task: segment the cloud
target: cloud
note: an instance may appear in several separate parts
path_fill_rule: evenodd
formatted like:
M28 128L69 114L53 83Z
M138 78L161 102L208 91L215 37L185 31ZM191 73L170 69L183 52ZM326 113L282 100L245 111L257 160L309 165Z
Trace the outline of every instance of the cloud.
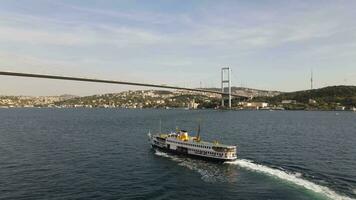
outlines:
M52 6L44 5L45 11L39 8L6 10L0 7L0 43L3 53L0 62L15 66L29 66L25 69L38 70L36 66L42 66L49 72L54 69L65 74L72 73L70 68L103 71L109 72L102 77L114 76L110 72L120 69L126 74L141 75L150 74L152 80L165 80L159 76L166 76L173 71L187 71L201 80L216 72L220 65L238 66L240 71L253 74L245 79L268 81L265 75L258 76L255 71L270 70L273 77L275 72L281 74L291 69L300 70L316 65L330 68L334 65L349 66L356 60L351 56L356 53L356 21L352 20L355 16L353 9L334 3L325 6L320 3L292 3L267 5L263 3L254 4L225 2L219 3L211 2L197 6L183 5L184 9L176 9L171 6L172 10L143 8L137 9L124 9L126 6L95 6L91 4L76 5L47 1ZM46 69L45 65L57 67Z
M8 13L4 13L2 18L6 18L13 22L0 25L0 40L4 41L23 42L30 44L45 45L79 46L98 45L114 45L118 48L134 48L157 45L166 48L183 48L190 49L196 46L204 46L229 49L242 50L257 50L267 48L272 48L282 44L303 42L317 39L328 38L344 30L340 23L340 16L332 20L325 20L330 12L337 12L329 9L317 12L313 11L309 11L293 16L287 16L283 19L276 19L272 16L268 17L270 21L262 21L255 25L242 24L238 21L239 17L233 18L220 17L223 19L216 19L216 15L212 15L208 13L203 14L200 18L193 19L193 15L183 14L175 14L169 15L160 13L144 12L131 12L133 11L121 12L75 6L68 4L58 3L61 5L77 11L89 13L92 15L104 16L103 22L96 21L90 22L74 16L70 20L66 19L59 20L50 18L21 15L13 15ZM129 21L123 23L110 23L112 17L123 18ZM253 17L258 18L263 18L258 16L266 16L263 10L253 12ZM145 22L153 22L146 25L129 24L130 20ZM177 31L166 31L167 27L173 27L179 26ZM151 25L157 22L162 26L158 27Z
M83 6L78 6L71 4L60 2L52 2L55 4L77 12L87 13L91 15L102 16L109 18L120 19L132 22L139 22L152 24L156 24L165 25L171 23L187 22L190 21L187 15L182 14L174 15L165 14L157 12L151 12L142 10L138 11L132 10L121 11L117 11L109 9L94 8Z
M87 44L91 42L88 38L84 38L74 34L70 33L51 32L40 30L32 30L20 28L5 27L1 26L0 29L0 39L4 41L21 42L38 45L76 45Z
M104 45L115 45L118 47L135 47L139 46L150 45L165 39L165 38L162 34L151 31L133 27L123 26L115 26L97 23L98 24L76 21L60 21L52 19L23 15L12 15L2 16L0 15L0 19L6 19L8 23L0 23L0 41L7 42L12 42L23 43L33 45L49 45L72 46Z

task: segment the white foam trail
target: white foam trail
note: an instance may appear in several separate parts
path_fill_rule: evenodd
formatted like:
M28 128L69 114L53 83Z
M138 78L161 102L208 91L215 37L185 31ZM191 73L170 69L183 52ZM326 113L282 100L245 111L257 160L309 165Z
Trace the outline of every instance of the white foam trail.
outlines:
M181 158L177 156L165 153L155 149L155 155L168 158L178 163L178 165L187 168L196 172L200 174L203 181L209 182L224 181L225 181L223 176L220 176L220 173L215 174L215 173L217 169L213 168L212 167L211 165L207 165L198 161L194 161L188 158Z
M156 155L164 157L170 157L167 153L156 150L155 151L155 155Z
M238 160L230 162L226 162L224 163L237 165L244 168L248 170L259 172L285 180L297 185L305 188L314 192L322 194L331 199L336 200L352 200L352 198L340 195L335 192L327 187L318 185L305 179L301 178L301 174L292 174L281 170L275 169L262 165L251 162L253 161L242 159L238 159Z

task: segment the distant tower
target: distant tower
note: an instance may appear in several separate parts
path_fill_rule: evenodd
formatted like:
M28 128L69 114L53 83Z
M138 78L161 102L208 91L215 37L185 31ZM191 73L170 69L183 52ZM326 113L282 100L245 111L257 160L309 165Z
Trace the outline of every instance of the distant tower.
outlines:
M313 88L313 70L311 68L311 76L310 80L311 86L311 91Z
M223 67L221 70L221 90L224 94L225 90L225 84L229 85L228 86L228 92L229 104L229 108L231 108L231 97L232 99L231 94L231 69L228 67ZM224 95L222 95L222 107L224 107ZM225 77L226 73L224 72L227 72L227 77Z

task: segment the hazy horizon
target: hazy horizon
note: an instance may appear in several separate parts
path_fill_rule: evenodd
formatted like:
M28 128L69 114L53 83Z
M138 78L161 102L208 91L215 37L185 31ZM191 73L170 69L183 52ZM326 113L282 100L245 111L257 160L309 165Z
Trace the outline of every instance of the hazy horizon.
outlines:
M8 71L51 74L148 83L175 85L183 87L220 87L220 68L226 66L232 67L232 85L264 90L289 91L305 90L310 88L310 74L313 69L314 88L337 85L356 85L356 11L356 1L273 1L255 2L233 1L199 1L182 3L181 1L156 1L156 3L129 1L17 1L3 0L0 9L0 71ZM0 95L19 95L42 96L69 94L82 96L107 93L112 93L135 89L145 90L150 88L90 83L0 76Z

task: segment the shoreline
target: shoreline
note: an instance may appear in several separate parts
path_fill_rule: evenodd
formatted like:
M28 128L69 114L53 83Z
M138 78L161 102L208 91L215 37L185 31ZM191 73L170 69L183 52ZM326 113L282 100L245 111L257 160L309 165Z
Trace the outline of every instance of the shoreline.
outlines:
M153 108L155 107L147 108L135 108L115 107L10 107L0 106L0 109L107 109L128 110L177 110L198 111L205 110L226 111L256 111L265 112L286 111L296 111L317 112L321 112L319 111L326 112L356 112L355 110L319 110L315 109L311 110L301 110L295 109L297 110L287 109L238 109L234 108L232 109L223 109L205 108L197 109L177 108Z

